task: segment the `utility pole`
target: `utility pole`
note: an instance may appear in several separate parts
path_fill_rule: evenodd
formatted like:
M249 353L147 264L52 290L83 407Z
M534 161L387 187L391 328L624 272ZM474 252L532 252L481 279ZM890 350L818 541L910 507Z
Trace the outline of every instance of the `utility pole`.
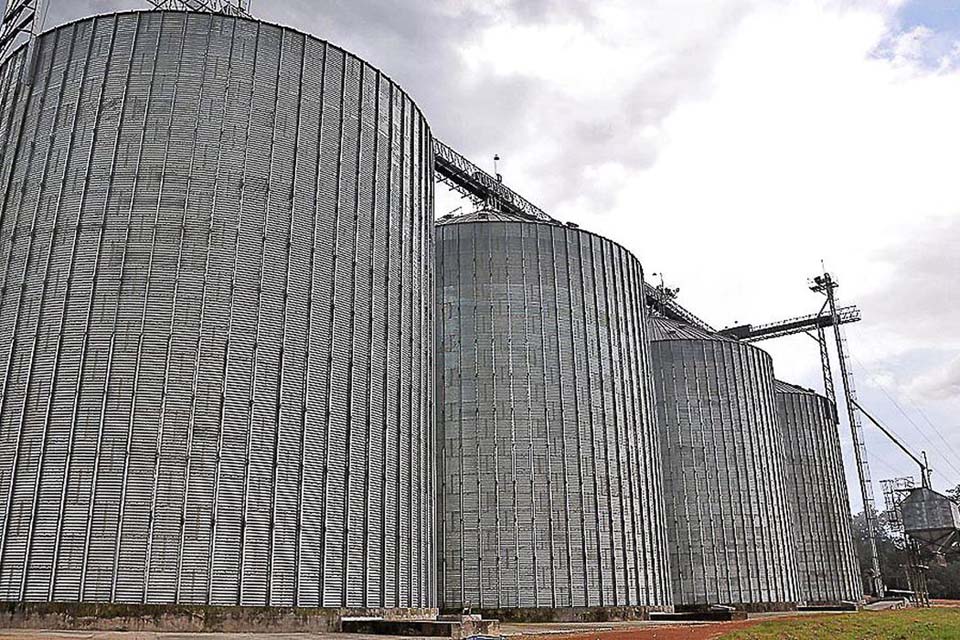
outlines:
M874 596L882 596L884 588L876 541L878 530L874 497L861 420L857 408L856 392L849 364L845 342L841 329L835 294L838 284L828 272L815 278L811 290L825 295L827 299L826 309L830 312L834 332L849 424L850 426L868 536L868 545L870 556L870 590ZM828 357L825 357L824 372L825 380L829 370ZM825 336L821 344L821 355L826 356Z

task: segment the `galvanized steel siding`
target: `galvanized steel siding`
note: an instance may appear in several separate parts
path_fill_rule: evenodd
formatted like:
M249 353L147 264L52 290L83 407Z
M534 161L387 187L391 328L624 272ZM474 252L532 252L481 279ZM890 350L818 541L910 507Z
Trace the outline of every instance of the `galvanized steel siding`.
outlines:
M657 416L664 453L664 475L675 605L795 603L798 597L794 539L785 489L784 443L777 423L772 362L767 354L751 346L721 339L659 339L651 342Z
M377 70L332 45L281 27L221 16L175 12L135 12L87 19L52 31L38 39L33 83L23 82L24 49L0 68L0 185L0 395L0 600L112 600L124 602L326 606L424 606L433 604L432 477L433 174L430 130L412 100Z
M846 601L859 601L864 595L851 531L849 499L843 467L835 408L829 400L814 393L798 391L777 391L777 406L787 454L787 495L796 524L796 545L801 600L810 604L834 604Z
M626 250L593 234L549 224L493 221L438 225L437 278L440 465L440 598L442 606L483 608L642 605L661 606L670 604L661 487L660 453L652 424L640 265Z

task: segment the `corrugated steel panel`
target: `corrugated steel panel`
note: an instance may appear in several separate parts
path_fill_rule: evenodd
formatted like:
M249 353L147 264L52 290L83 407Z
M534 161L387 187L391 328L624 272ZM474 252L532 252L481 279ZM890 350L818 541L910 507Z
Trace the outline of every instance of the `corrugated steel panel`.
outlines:
M813 392L777 381L777 409L786 449L787 497L795 520L796 548L801 599L808 604L835 604L841 602L857 602L863 598L863 588L851 531L851 517L835 408L828 399Z
M23 49L0 68L0 178L4 186L0 226L0 333L8 346L0 360L0 599L323 606L432 606L435 543L429 535L432 415L432 149L429 128L415 105L388 78L350 54L294 30L232 17L182 12L132 12L87 19L58 28L38 38L35 81L23 83Z
M656 317L651 320L653 376L658 426L663 447L667 522L675 605L686 606L717 604L750 605L790 605L798 601L795 539L785 485L785 448L776 413L772 359L756 347L721 338L715 338L671 320Z
M438 394L440 601L445 608L668 606L671 600L666 548L657 531L663 524L660 454L652 424L641 271L635 258L618 245L592 234L555 225L470 217L441 224L437 231Z

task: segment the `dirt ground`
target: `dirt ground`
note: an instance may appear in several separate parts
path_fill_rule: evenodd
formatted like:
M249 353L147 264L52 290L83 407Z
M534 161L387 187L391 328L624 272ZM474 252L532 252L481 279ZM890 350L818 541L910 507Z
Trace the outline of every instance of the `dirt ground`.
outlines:
M503 633L511 640L712 640L727 632L747 627L770 617L765 616L752 620L722 623L615 623L613 629L608 625L577 624L572 630L568 625L504 625ZM0 629L0 640L400 640L386 636L372 636L345 634L274 634L264 633L242 634L205 634L183 633L11 630ZM413 637L402 640L418 640ZM420 640L438 640L434 638Z
M939 607L960 608L960 600L933 599L931 602L933 606Z
M779 619L791 619L805 614L778 614L774 616L760 616L742 621L707 623L640 623L626 624L613 629L600 629L554 630L543 632L537 629L524 629L524 624L502 630L512 640L712 640L732 631L743 629L775 617Z
M0 640L321 640L439 640L435 638L426 639L336 634L222 634L164 633L144 632L80 632L16 630L0 630ZM567 632L556 632L509 635L510 640L709 640L717 638L724 633L756 624L758 619L738 622L719 623L685 624L676 623L636 626L591 631L586 629Z
M768 620L787 620L837 614L795 613L761 614L744 621L709 623L670 622L666 623L637 622L623 623L565 624L561 623L541 624L503 624L500 632L509 640L714 640L727 633L749 627ZM264 633L242 634L224 634L105 632L6 630L0 629L0 640L401 640L385 636L372 636L345 634L276 634ZM935 601L937 607L959 607L960 602L952 601ZM412 637L403 640L417 640Z

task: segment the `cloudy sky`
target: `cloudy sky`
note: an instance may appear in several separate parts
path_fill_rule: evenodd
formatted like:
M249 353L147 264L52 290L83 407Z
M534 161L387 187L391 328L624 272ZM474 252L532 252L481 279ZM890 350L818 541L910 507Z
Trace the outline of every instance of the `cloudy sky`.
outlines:
M861 401L915 450L929 451L937 488L960 484L960 43L960 6L948 0L492 0L253 0L253 12L261 18L303 29L355 51L399 81L423 108L435 134L490 170L497 153L506 182L555 216L617 239L641 259L648 275L660 272L680 293L680 301L716 326L765 322L817 311L821 300L806 285L824 266L840 280L842 302L862 308L864 321L847 329ZM819 389L819 363L814 341L801 336L763 345L775 355L779 377ZM875 479L915 473L913 465L868 425L867 442ZM132 0L52 0L46 26L80 15L148 4ZM438 215L465 204L453 194L440 192Z

